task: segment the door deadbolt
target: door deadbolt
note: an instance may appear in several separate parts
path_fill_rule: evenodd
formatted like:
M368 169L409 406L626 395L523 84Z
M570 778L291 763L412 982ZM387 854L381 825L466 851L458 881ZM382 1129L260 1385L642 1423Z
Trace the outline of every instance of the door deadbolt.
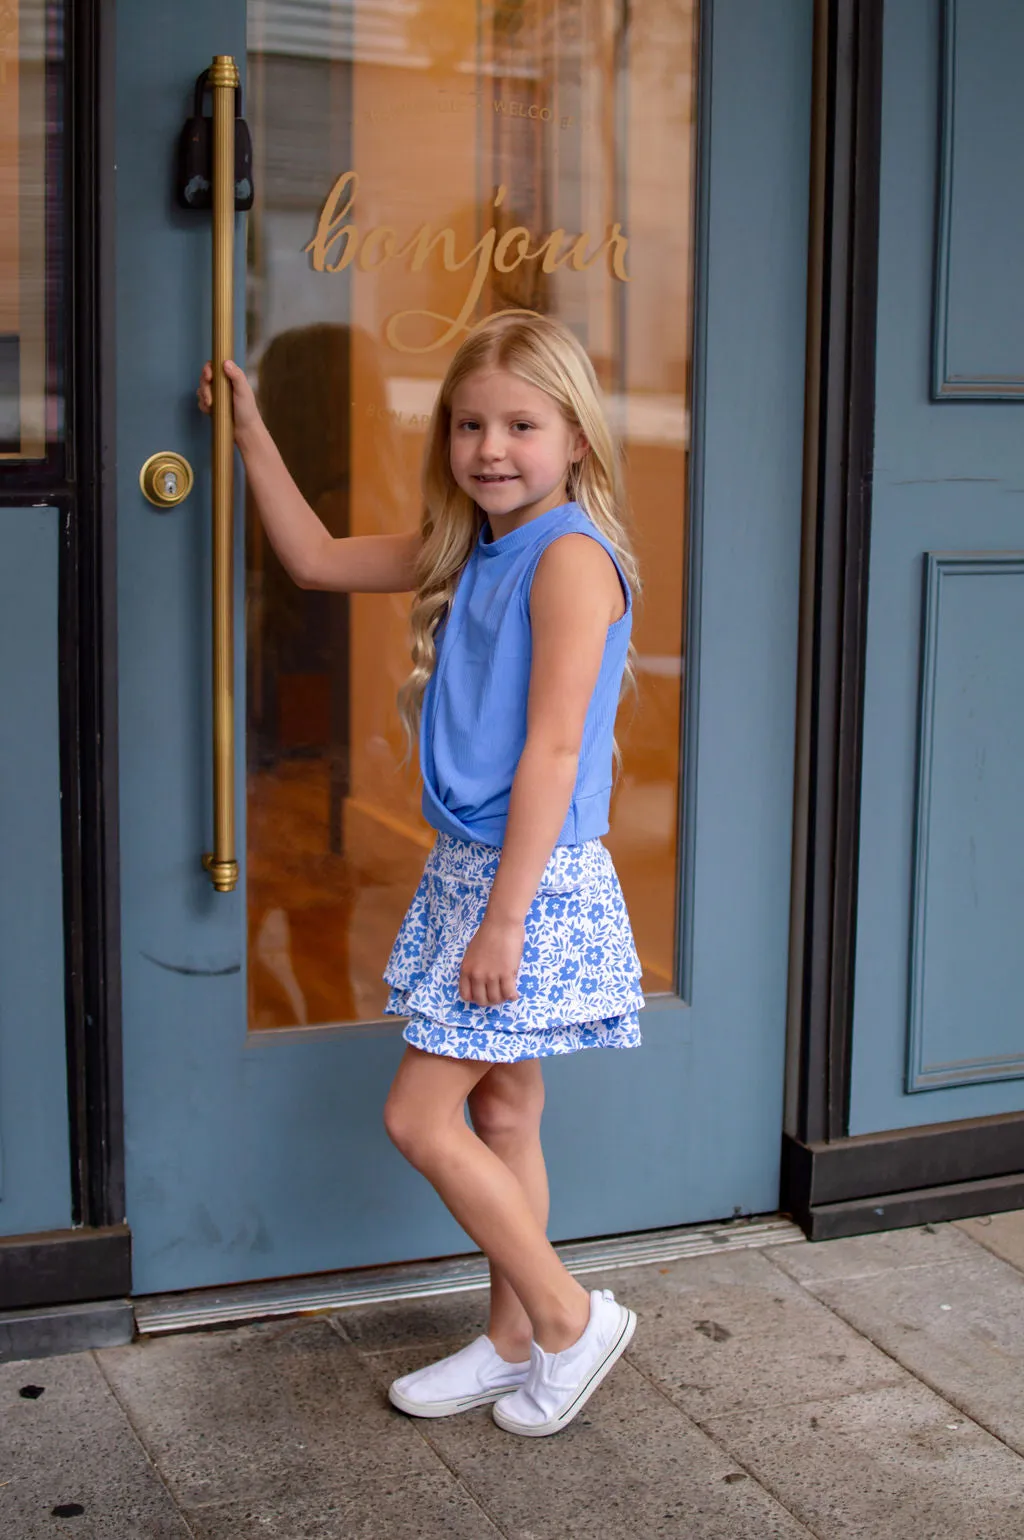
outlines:
M160 452L147 459L140 472L140 485L144 495L153 505L161 509L176 507L189 495L193 485L193 474L191 466L183 457L173 452Z

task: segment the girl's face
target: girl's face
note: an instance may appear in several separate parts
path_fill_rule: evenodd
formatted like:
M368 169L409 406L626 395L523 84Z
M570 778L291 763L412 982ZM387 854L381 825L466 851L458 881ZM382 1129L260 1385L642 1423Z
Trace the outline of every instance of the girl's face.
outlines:
M465 377L454 391L451 404L450 461L453 478L498 528L506 532L566 502L566 478L570 464L580 459L588 447L583 433L569 425L556 402L545 392L505 369L485 367Z

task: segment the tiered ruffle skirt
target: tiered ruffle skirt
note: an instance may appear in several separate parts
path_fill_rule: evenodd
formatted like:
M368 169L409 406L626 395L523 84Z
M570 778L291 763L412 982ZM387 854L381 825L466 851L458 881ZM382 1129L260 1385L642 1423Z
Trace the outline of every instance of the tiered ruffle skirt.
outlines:
M466 947L482 921L501 853L496 847L439 833L395 942L383 978L391 987L385 1013L409 1018L402 1037L424 1052L491 1062L512 1062L595 1047L640 1047L638 1012L643 1006L640 965L621 888L609 853L599 838L575 846L556 845L526 917L524 950L517 981L519 999L489 1008L461 1000L458 977Z

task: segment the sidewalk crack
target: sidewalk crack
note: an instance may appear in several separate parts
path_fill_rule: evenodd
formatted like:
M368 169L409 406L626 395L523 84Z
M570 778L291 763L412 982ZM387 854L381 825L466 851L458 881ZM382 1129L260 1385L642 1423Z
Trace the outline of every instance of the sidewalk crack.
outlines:
M862 1330L857 1324L833 1304L817 1295L786 1273L807 1295L829 1310L832 1315L851 1329L864 1340L868 1342L908 1376L931 1391L947 1406L990 1435L1006 1449L1019 1461L1024 1460L1024 1455L974 1411L970 1410L956 1397L957 1393L943 1388L926 1374L912 1368L897 1356L896 1352L888 1348L869 1331ZM785 1271L781 1268L776 1268L781 1274Z
M960 1226L960 1222L954 1222L954 1227L974 1245L988 1255L994 1256L1011 1268L1020 1275L1024 1277L1024 1259L1019 1263L993 1247L986 1239L972 1231L965 1231ZM979 1216L975 1222L981 1224L986 1220L990 1221L993 1216Z
M136 1424L129 1409L106 1372L97 1350L93 1349L90 1354L112 1398L121 1411L147 1462L153 1470L173 1509L177 1513L186 1533L193 1540L198 1540L197 1533L190 1523L185 1513L176 1499L160 1467L149 1448L145 1439Z
M623 1359L639 1377L672 1406L673 1410L688 1422L713 1444L763 1492L774 1501L811 1540L829 1540L829 1537L811 1528L805 1519L799 1516L775 1489L760 1476L730 1448L708 1428L683 1409L663 1387L630 1359L627 1351Z
M458 1469L430 1437L428 1429L421 1425L425 1419L408 1417L408 1421L413 1424L414 1430L441 1465L447 1470L470 1501L489 1523L495 1532L506 1540L512 1540L509 1530L505 1528L469 1484ZM364 1359L364 1354L358 1350L333 1318L329 1318L329 1323L357 1360L361 1371L375 1393L379 1391L379 1387Z

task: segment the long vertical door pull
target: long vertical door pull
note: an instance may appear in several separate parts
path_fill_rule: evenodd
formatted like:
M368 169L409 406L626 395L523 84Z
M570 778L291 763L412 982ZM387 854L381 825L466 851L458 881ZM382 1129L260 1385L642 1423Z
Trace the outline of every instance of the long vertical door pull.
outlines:
M235 854L234 776L233 515L233 420L231 387L222 366L233 353L233 283L235 195L235 96L240 83L239 71L232 56L215 56L208 77L213 107L212 210L212 520L214 850L202 857L217 892L232 892L238 881L238 864Z

